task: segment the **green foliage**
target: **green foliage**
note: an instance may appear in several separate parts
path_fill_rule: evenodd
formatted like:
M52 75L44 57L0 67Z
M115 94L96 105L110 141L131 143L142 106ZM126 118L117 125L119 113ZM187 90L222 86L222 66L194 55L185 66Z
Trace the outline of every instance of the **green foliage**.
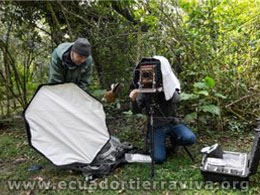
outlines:
M0 96L1 105L6 105L3 114L12 113L17 109L25 106L39 84L47 82L48 62L52 51L59 43L67 41L73 41L78 37L86 37L91 41L95 67L92 85L89 91L100 99L103 93L102 89L108 89L112 83L119 82L124 86L121 99L127 102L134 67L143 56L162 55L169 59L176 74L181 81L183 90L190 93L182 93L183 107L182 114L197 120L204 117L204 121L213 116L218 117L218 123L228 127L227 118L231 115L236 115L242 120L247 120L260 116L260 105L257 97L260 92L259 73L260 62L259 58L260 44L260 32L258 28L260 19L260 1L248 0L213 0L209 1L181 0L177 1L173 0L157 1L151 1L93 1L89 2L71 1L61 3L57 1L49 2L30 2L4 1L0 3L0 72L1 92L4 94ZM12 109L7 99L15 99L18 106ZM6 59L6 43L11 55ZM121 103L117 102L117 108L121 107Z
M91 94L98 99L101 100L104 95L106 91L105 89L97 89L93 91L91 91Z
M206 112L217 115L220 115L220 110L218 106L210 104L211 105L205 105L201 106L201 111Z
M196 99L198 98L198 96L194 94L188 94L184 92L182 93L181 94L181 99L182 101Z
M243 130L247 129L248 131L247 127L250 127L245 123L243 123L236 118L234 117L228 121L228 125L230 130L234 132L240 133L244 131Z
M209 115L207 114L211 114L216 116L220 116L222 114L218 105L216 105L218 99L225 98L225 96L221 94L216 92L214 88L215 84L215 80L207 75L204 79L204 82L198 82L194 83L192 93L188 94L189 93L182 93L181 96L181 101L189 101L193 108L191 113L189 113L185 116L184 120L187 122L193 122L197 120L201 120L202 123L206 123L207 125L207 122L204 117Z

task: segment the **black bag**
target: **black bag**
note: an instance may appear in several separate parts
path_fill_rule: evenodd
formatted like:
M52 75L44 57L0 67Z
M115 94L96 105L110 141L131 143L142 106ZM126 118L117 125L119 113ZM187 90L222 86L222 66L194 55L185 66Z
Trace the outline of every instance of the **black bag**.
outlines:
M116 168L123 164L128 163L125 159L125 153L129 153L134 152L136 151L136 147L135 149L132 144L130 144L127 142L123 142L121 143L119 139L115 137L111 136L110 140L99 153L94 160L90 165L72 165L69 167L73 170L81 171L88 181L98 177L103 177L107 175L112 172Z

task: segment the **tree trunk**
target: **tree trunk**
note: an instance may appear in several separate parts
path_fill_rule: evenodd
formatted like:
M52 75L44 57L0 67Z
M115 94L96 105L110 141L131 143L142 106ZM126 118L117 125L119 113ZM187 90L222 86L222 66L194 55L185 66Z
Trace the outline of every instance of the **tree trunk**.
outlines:
M98 79L101 87L104 88L105 86L104 78L103 76L103 72L104 72L102 63L100 61L98 55L99 57L97 50L94 49L96 48L92 48L93 52L94 55L92 56L94 60L95 65L97 72Z
M4 113L4 108L3 101L1 99L0 102L1 114L3 117Z

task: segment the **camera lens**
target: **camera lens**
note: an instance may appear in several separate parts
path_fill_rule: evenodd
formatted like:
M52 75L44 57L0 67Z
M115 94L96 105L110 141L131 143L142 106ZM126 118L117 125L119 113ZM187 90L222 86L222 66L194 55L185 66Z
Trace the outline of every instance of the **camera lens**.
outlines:
M143 78L151 78L151 73L149 72L143 72L143 76L142 74Z

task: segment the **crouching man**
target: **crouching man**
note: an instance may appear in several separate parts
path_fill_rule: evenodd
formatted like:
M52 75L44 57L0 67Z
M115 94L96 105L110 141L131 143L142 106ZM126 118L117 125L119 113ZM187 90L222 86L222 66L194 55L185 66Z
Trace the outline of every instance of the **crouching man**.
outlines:
M74 83L86 92L88 87L91 81L91 77L93 66L93 59L91 55L91 46L88 40L84 38L79 38L74 42L68 42L60 44L53 52L51 58L49 66L49 78L48 83L61 83L70 82Z
M133 113L141 113L144 111L147 115L149 112L149 110L151 99L153 99L154 105L153 123L154 135L154 159L156 164L163 163L166 159L166 139L169 135L170 137L173 148L179 145L191 145L195 142L196 138L193 132L186 126L177 118L176 108L176 104L180 98L180 84L178 80L175 76L171 69L170 65L167 59L161 56L154 56L153 58L160 61L160 73L156 73L161 75L162 87L163 90L161 92L151 93L144 92L140 89L140 85L142 85L142 78L140 79L141 74L135 74L133 81L132 88L133 90L131 91L129 96L131 100L130 105L131 109ZM140 73L140 62L136 68ZM148 131L148 136L150 134ZM151 129L149 128L149 132Z

